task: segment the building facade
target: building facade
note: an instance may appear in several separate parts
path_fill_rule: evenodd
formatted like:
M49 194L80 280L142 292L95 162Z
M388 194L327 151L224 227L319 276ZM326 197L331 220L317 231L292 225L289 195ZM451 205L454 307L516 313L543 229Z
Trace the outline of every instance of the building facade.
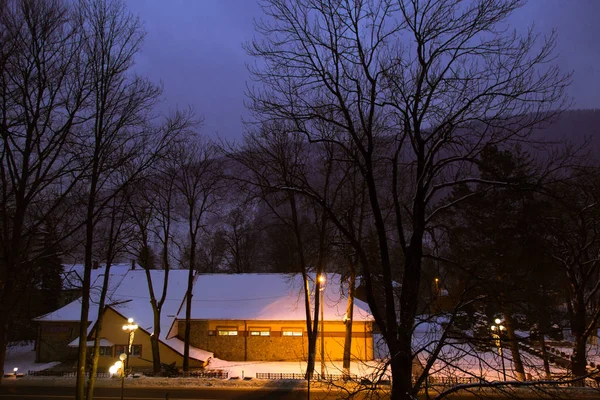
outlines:
M231 361L297 361L306 360L308 352L308 339L305 321L233 320L193 320L191 324L191 345L213 353L216 358ZM373 347L372 324L369 320L352 323L351 356L353 360L373 360ZM338 361L343 359L345 340L345 334L346 325L342 322L326 321L323 329L325 359L332 361ZM178 320L178 331L182 333L179 337L182 339L186 321ZM321 332L317 340L317 349L321 349Z

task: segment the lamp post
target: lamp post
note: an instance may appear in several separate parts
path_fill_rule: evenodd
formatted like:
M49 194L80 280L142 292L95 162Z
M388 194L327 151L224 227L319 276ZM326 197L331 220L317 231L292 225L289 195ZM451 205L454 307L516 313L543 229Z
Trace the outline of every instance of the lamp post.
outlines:
M134 324L134 322L133 318L129 318L127 324L122 326L123 330L128 332L128 341L126 353L126 360L125 371L129 372L129 360L133 343L135 331L137 330L138 326L139 325Z
M324 342L324 289L326 281L325 275L321 274L318 279L320 284L320 315L321 323L320 321L321 331L321 378L325 380L325 352L324 347L325 349Z
M121 354L119 358L121 359L117 361L109 368L109 372L111 375L115 375L120 373L121 379L121 392L120 396L121 400L123 400L124 380L124 365L123 361L127 358L126 354Z
M502 346L501 337L502 332L506 329L502 324L501 326L502 320L496 317L495 322L496 323L491 325L492 336L495 340L495 343L498 349L499 356L501 357L503 376L504 381L506 381L506 374L505 365Z

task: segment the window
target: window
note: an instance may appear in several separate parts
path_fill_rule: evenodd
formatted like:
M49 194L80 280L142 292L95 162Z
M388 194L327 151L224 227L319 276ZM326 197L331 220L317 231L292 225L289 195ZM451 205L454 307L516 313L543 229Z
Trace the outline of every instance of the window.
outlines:
M99 347L99 355L102 356L108 356L112 357L112 347L108 346L103 346Z
M250 327L249 330L249 335L252 336L263 336L265 337L270 336L270 328Z
M282 336L288 336L301 337L303 334L302 329L294 328L295 329L285 328L282 331Z
M142 352L142 347L143 346L134 344L131 348L131 354L129 354L133 357L140 357ZM116 345L115 348L116 349L115 356L117 357L121 354L126 354L127 352L127 345Z
M219 327L218 326L217 331L218 336L237 336L238 334L238 332L237 327Z

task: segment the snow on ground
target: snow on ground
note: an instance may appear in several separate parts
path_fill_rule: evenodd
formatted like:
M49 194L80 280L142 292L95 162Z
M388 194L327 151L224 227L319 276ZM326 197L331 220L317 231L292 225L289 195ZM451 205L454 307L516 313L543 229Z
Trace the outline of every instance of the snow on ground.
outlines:
M504 344L501 355L496 347L477 348L465 339L447 338L446 342L437 355L430 370L431 374L439 378L469 378L484 379L490 381L504 379L504 373L509 381L516 379L513 367L512 353L508 347ZM443 331L443 321L423 320L414 328L412 345L417 354L418 360L422 366L426 366L432 353L436 352L436 347L441 339ZM520 352L526 375L530 375L534 379L545 379L544 367L542 358L531 355L524 351ZM384 359L389 357L389 352L380 334L374 334L374 351L376 359ZM564 376L568 371L551 363L549 372L557 377Z
M211 359L207 368L213 370L221 370L229 372L229 377L256 377L256 373L289 373L304 374L306 367L306 362L242 362L228 361L217 359ZM371 378L376 376L379 371L380 362L376 361L369 362L352 362L350 368L350 374L358 376ZM342 375L343 370L341 362L330 361L325 363L325 374L330 375ZM321 362L315 362L315 373L319 374L321 371Z
M489 351L476 350L469 344L452 341L442 349L430 372L438 377L476 377L488 380L502 380L502 359L505 368L507 379L514 379L512 356L509 349L505 347L501 358L496 348ZM228 361L212 358L207 368L213 370L220 370L227 371L230 377L255 378L257 373L290 373L303 374L306 368L306 362L242 362ZM8 347L4 370L11 373L16 366L20 373L48 369L60 363L56 362L35 364L35 352L33 342L14 342ZM351 374L366 377L373 381L379 380L382 364L379 360L369 362L352 362L350 370ZM523 351L521 355L527 373L534 379L545 379L542 360ZM325 374L342 375L342 362L330 362L325 363ZM384 359L386 355L386 349L382 343L380 335L375 335L375 354L377 359ZM596 346L590 346L588 356L590 360L600 359L600 348ZM415 331L415 344L425 342L425 336L432 333L424 331ZM551 364L551 371L553 375L559 376L568 372ZM423 365L427 362L428 351L424 350L418 358ZM321 369L320 363L316 362L315 373L320 373Z
M27 374L27 371L35 371L47 369L59 364L59 362L41 363L35 363L35 357L34 342L12 342L8 347L4 367L5 373L11 373L16 368L18 368L18 373L22 373Z
M189 353L191 358L201 361L205 361L210 359L215 355L212 353L189 345ZM163 341L173 349L179 353L184 355L185 344L182 340L177 337L174 337Z
M589 363L593 362L596 366L600 365L600 346L593 344L586 344L586 361ZM551 348L557 350L561 353L565 352L565 358L570 358L573 353L573 346L551 346ZM556 353L550 352L549 355L553 355Z

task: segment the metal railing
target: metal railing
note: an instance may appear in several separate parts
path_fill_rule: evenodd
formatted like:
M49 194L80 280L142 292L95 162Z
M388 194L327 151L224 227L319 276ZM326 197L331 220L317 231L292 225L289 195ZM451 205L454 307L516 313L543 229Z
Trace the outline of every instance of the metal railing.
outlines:
M43 376L56 377L74 377L78 376L76 371L45 370L35 371L29 370L27 374L29 376L39 377ZM108 378L111 376L110 373L104 372L100 372L96 373L96 378ZM89 377L89 373L85 375Z
M256 379L283 380L306 380L306 375L302 373L275 373L271 372L267 373L262 373L256 372ZM334 381L347 379L354 380L358 379L357 375L330 374L323 375L315 373L311 376L311 380L318 381Z

